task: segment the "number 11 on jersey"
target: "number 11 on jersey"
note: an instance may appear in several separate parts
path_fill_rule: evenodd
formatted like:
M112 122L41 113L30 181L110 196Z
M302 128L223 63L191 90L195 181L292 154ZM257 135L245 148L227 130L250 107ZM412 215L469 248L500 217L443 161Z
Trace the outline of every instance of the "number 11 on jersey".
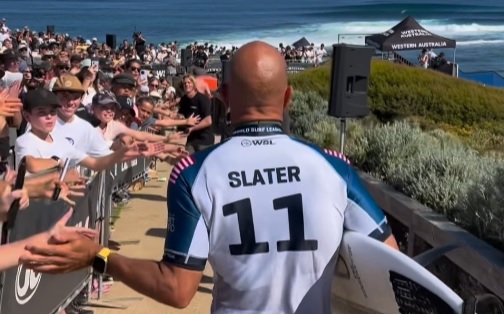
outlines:
M277 252L294 251L314 251L318 249L318 240L305 240L303 207L301 194L295 194L279 198L273 200L273 210L288 209L288 219L290 240L285 240L277 241ZM225 217L235 214L237 215L241 244L233 244L229 245L230 255L245 255L269 253L269 242L256 242L254 223L252 212L252 206L250 198L246 198L223 206L223 214Z

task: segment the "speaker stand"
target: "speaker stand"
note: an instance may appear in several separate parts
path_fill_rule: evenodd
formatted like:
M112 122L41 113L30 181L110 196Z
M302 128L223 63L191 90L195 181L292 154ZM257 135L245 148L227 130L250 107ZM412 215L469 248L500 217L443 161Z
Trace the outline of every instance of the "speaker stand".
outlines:
M342 118L344 119L340 119L340 147L339 149L341 154L344 154L344 148L346 132L346 119Z

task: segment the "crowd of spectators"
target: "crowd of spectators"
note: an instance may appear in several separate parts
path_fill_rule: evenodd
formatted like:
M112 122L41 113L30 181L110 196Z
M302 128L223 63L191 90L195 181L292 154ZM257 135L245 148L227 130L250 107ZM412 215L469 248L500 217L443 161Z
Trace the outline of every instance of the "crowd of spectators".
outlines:
M70 197L79 194L87 179L82 175L109 169L118 163L144 156L154 157L162 161L168 161L185 156L189 152L196 152L214 143L211 113L210 94L204 81L191 75L180 76L181 86L176 89L169 77L156 77L144 66L148 64L164 63L175 67L178 51L176 42L157 46L147 45L141 33L135 33L133 44L125 40L116 51L94 39L86 40L80 37L72 38L67 34L42 33L32 32L27 26L22 30L10 32L4 19L0 24L0 152L0 173L8 184L0 185L0 217L5 221L5 214L13 200L21 198L21 208L27 207L31 198L52 198L55 186L62 188L59 198L72 203ZM13 170L22 159L26 165L27 177L25 189L12 192ZM93 312L80 308L87 299L86 288L65 310L67 314ZM13 258L5 260L0 269L11 267L17 262L15 246L8 245L3 248ZM114 195L115 202L128 202L129 194L126 187ZM69 169L61 183L58 175L67 161ZM18 132L14 147L11 151L10 138L14 129ZM69 228L68 232L82 232ZM42 175L48 171L53 174Z
M283 43L280 43L278 49L285 58L287 62L292 63L292 62L311 63L317 65L323 62L323 61L327 56L327 52L323 43L318 47L317 47L312 43L308 45L288 46L284 47Z
M423 49L420 54L418 58L419 63L421 67L427 69L427 68L435 70L439 70L447 65L452 64L446 59L444 51L438 54L440 55L438 55L434 52L432 48L428 49Z
M5 221L5 214L14 199L21 199L21 208L27 207L31 198L52 198L55 187L62 189L58 197L72 204L71 196L79 196L89 174L111 168L114 164L144 156L153 157L161 161L170 161L201 150L214 144L211 109L211 81L202 70L208 67L210 61L228 61L239 47L229 49L212 44L195 42L185 48L191 50L195 76L180 72L180 47L177 41L157 45L148 44L142 32L135 32L131 41L123 40L116 49L94 38L72 37L68 34L57 34L52 31L38 32L26 28L10 31L4 18L0 22L0 173L5 179L0 184L0 218ZM303 62L317 64L327 55L323 43L318 49L311 45L296 48L280 45L279 49L288 62ZM25 189L13 191L11 185L15 177L14 167L22 160L26 163L27 175ZM80 307L88 298L84 289L65 311L69 313L92 313ZM0 264L0 270L15 265L16 247L8 245L4 247L11 257ZM115 203L126 203L129 199L129 191L126 187L114 193ZM63 227L68 218L68 214L54 227L65 232L93 232ZM167 69L166 76L157 76L152 69L154 65L162 65ZM59 175L66 161L69 165L69 170L61 182ZM16 132L15 146L11 146L13 128ZM146 180L156 176L155 170L151 170ZM45 239L49 233L37 236Z

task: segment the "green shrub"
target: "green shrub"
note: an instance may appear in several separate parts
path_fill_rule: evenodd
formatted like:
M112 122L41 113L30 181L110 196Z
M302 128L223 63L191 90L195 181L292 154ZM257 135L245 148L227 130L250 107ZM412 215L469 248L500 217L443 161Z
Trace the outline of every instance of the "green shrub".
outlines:
M425 137L419 128L411 128L410 125L404 122L400 122L392 125L383 125L365 129L361 136L355 140L355 144L362 145L365 150L365 154L357 158L362 161L354 164L361 169L381 178L386 178L392 175L396 170L405 160L418 153L420 148L419 141L425 141Z
M485 239L502 250L504 250L504 169L498 168L493 174L484 176L482 180L474 184L467 193L466 197L462 199L455 213L455 221L469 230L478 236Z
M458 137L443 131L435 129L423 132L418 125L413 125L406 121L384 124L378 124L371 119L350 119L348 123L345 146L345 154L355 166L385 181L399 191L444 215L449 219L504 250L504 169L504 162L499 154L493 153L482 155L466 146ZM292 129L293 133L324 147L339 150L339 120L325 116L327 103L322 97L313 93L304 93L296 92L291 108L293 125L299 126Z
M395 173L386 179L391 184L400 191L427 206L445 215L449 218L452 217L452 212L460 200L460 196L466 193L475 180L479 179L478 167L479 161L477 156L472 152L462 147L452 146L443 147L435 144L431 144L424 147L418 153L407 160L398 167Z
M394 64L387 61L372 61L369 87L369 101L373 114L384 122L390 122L401 118L416 117L438 124L445 124L460 127L475 127L504 135L504 91L488 87L475 83L451 77L437 72ZM303 92L314 91L325 99L329 99L330 66L324 66L307 70L290 76L290 83L295 90Z
M326 115L327 107L327 101L325 101L317 94L313 92L307 93L295 93L293 97L293 101L289 111L291 119L291 130L294 134L298 134L305 137L312 128L320 122L325 121L329 122L332 119Z

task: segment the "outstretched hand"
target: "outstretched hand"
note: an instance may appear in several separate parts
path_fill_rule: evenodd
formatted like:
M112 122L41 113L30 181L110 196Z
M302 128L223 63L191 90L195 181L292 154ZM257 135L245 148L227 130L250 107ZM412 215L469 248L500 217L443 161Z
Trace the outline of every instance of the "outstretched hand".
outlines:
M27 268L35 270L36 272L57 273L64 273L87 267L88 267L90 262L96 254L95 250L100 248L93 240L98 234L95 230L79 227L66 227L66 224L72 215L74 209L70 209L55 225L50 231L43 233L33 241L26 245L25 251L19 259L19 263L24 264ZM75 253L72 249L79 243L83 243L89 246L88 250L81 246L76 249L81 250Z
M165 144L161 142L151 143L140 142L136 142L129 145L125 145L124 148L126 149L125 156L128 157L138 157L143 156L148 157L156 155L163 152L165 147Z
M19 198L20 202L20 209L26 209L29 205L29 197L27 189L12 190L12 184L14 184L16 177L16 172L9 167L7 168L4 180L0 182L0 223L6 220L8 212L12 203Z
M7 182L2 182L0 185L0 222L4 222L7 218L7 214L11 206L14 201L19 199L20 205L19 209L26 209L29 205L29 200L28 191L25 189L16 190L12 191L11 185Z
M176 132L167 135L164 142L167 144L173 143L174 142L179 141L185 137L188 136L182 132Z
M15 114L20 112L22 108L22 104L19 98L20 86L20 82L16 82L12 87L4 89L0 93L0 116L9 117L13 117Z
M75 206L75 202L69 198L72 197L80 197L84 196L84 192L83 192L86 188L86 186L80 182L74 183L76 182L70 183L60 182L59 180L53 179L47 183L45 191L46 191L46 197L51 199L55 189L59 187L60 191L58 198L60 200L62 200L71 206Z
M186 120L186 124L190 126L193 126L199 123L201 119L201 117L199 115L195 116L194 114L190 114L192 115Z

